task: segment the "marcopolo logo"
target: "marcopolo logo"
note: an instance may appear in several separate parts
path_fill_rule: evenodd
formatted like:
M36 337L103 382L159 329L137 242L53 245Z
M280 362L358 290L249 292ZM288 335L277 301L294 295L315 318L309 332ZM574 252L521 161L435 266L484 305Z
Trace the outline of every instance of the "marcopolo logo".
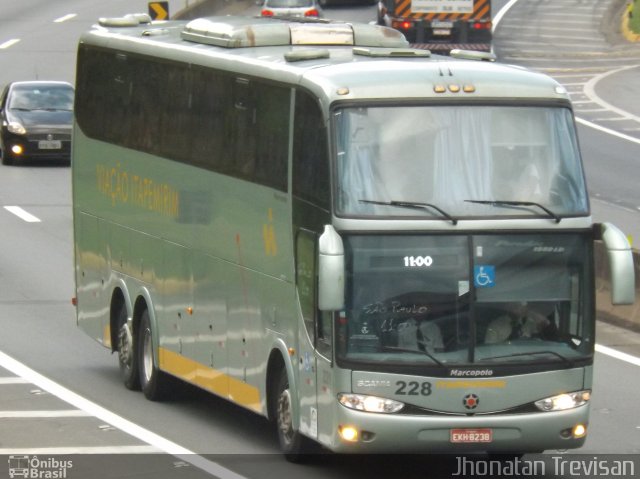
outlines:
M32 457L25 455L11 455L8 460L9 474L9 478L46 479L65 479L70 476L67 475L69 469L73 467L72 461L68 460L63 460L52 457L42 459L37 456Z
M478 377L493 376L494 372L490 369L450 369L450 377Z

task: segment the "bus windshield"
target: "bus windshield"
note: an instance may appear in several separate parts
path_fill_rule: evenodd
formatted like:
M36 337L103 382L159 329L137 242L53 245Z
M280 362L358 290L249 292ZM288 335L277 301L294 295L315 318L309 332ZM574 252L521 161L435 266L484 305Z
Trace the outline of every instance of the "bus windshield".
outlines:
M385 106L351 107L336 110L333 117L337 140L337 215L366 218L370 216L436 218L440 219L490 217L549 217L559 221L562 216L587 216L589 206L572 115L569 109L560 107L495 105L491 106Z
M593 355L594 338L590 284L592 262L588 236L575 233L551 234L521 234L421 235L349 235L345 237L345 253L347 261L347 301L338 323L338 358L352 362L353 367L391 367L403 372L403 367L417 366L437 368L470 365L495 368L501 365L546 364L551 368L567 367Z

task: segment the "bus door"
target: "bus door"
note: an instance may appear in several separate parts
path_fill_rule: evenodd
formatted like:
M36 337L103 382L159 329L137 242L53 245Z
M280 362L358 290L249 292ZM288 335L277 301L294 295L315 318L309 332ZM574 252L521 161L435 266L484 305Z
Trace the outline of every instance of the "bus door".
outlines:
M317 281L318 235L314 232L300 229L296 238L296 283L304 327L299 328L299 355L298 359L299 379L300 430L315 439L331 434L333 420L332 416L332 385L333 381L332 356L332 324L333 312L319 312L317 298Z

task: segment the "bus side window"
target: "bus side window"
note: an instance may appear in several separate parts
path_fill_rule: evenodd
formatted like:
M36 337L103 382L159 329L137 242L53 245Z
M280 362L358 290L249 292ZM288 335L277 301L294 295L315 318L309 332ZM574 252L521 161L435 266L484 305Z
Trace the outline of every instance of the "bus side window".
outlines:
M296 91L296 98L294 125L293 159L293 195L328 211L330 204L329 165L327 142L327 129L317 100L307 93L302 91Z
M255 170L256 157L256 150L255 141L256 137L255 126L256 117L255 102L254 98L255 88L247 79L241 78L236 78L234 85L234 107L233 116L235 117L233 134L235 138L235 168L241 178L253 178Z
M255 102L255 167L253 181L286 192L288 187L288 176L287 172L288 164L291 90L280 86L265 84L257 84Z

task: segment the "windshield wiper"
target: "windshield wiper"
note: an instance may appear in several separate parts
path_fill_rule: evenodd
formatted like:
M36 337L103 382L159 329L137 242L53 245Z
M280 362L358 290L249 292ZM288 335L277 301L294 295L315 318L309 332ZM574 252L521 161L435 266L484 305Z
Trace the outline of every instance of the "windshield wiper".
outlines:
M480 362L497 359L502 359L516 357L534 355L551 355L555 356L564 362L573 367L573 361L558 353L554 351L548 350L544 350L542 351L536 351L530 352L516 353L505 355L495 356L482 358L477 361Z
M398 201L392 200L388 202L378 201L372 200L360 199L359 202L365 203L386 206L390 206L406 208L413 209L433 209L439 213L448 220L452 222L453 226L457 224L458 220L447 213L436 205L428 203L413 202L403 201Z
M466 202L480 204L485 204L494 206L498 207L505 206L512 206L516 207L523 206L534 206L542 210L546 213L558 223L561 221L561 217L556 214L545 206L535 202L525 201L497 200L463 200Z
M444 364L439 361L439 360L426 350L418 349L412 349L390 346L386 346L382 345L380 349L384 352L388 352L392 351L397 352L404 352L417 354L424 355L428 357L435 362L438 366L444 367Z

